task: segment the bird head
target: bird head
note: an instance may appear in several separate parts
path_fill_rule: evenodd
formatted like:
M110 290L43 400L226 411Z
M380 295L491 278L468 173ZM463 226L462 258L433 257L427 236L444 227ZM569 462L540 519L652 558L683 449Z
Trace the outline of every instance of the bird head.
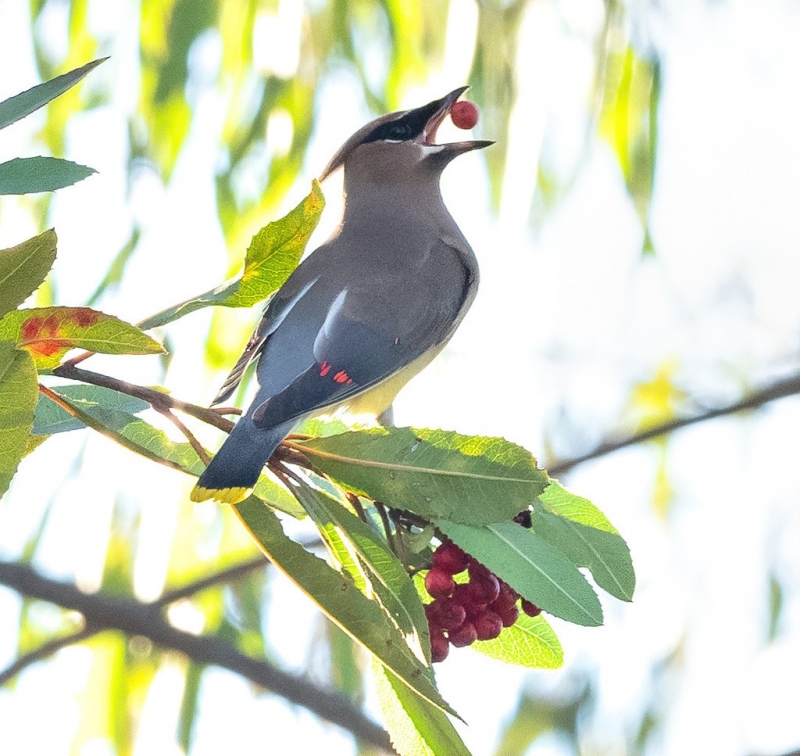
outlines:
M463 141L439 144L435 141L438 128L448 115L451 109L468 87L460 87L444 97L417 108L384 115L370 122L355 132L336 153L320 175L322 181L343 165L346 172L357 172L360 176L373 182L389 181L398 182L405 176L413 179L422 170L438 174L455 157L466 152L492 145L491 141Z

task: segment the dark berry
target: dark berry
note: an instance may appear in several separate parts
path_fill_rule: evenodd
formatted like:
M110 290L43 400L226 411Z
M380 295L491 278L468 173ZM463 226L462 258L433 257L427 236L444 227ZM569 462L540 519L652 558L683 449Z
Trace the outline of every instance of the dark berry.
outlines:
M517 515L513 518L515 522L519 524L528 529L532 528L532 523L531 514L530 510L524 510Z
M500 591L499 581L497 577L484 568L483 572L476 570L470 573L471 580L468 584L468 594L474 603L488 605L498 598Z
M456 602L452 599L436 599L432 606L436 606L429 617L429 623L432 617L434 622L442 630L449 631L453 631L457 629L462 625L466 618L466 612L465 607L461 604Z
M457 647L465 647L471 645L477 638L477 632L474 624L468 620L463 623L461 627L457 630L448 634L450 644Z
M450 643L447 638L441 631L437 632L432 631L430 636L431 646L431 656L432 662L441 662L448 657Z
M459 547L455 544L451 542L446 542L439 546L433 555L433 565L438 568L452 575L458 574L467 568L469 560L469 556Z
M500 588L498 597L491 603L491 608L498 613L512 606L515 606L519 596L509 585L500 580Z
M518 607L514 603L509 607L501 609L495 607L495 603L489 607L500 616L502 623L504 627L510 627L514 625L519 617L520 612Z
M453 593L455 585L452 576L446 572L436 567L432 567L428 572L425 578L425 588L430 595L435 598L443 598L451 596Z
M476 632L477 640L490 640L498 637L502 631L504 625L500 616L491 610L487 609L473 621Z
M521 605L523 612L529 616L534 617L538 616L542 610L537 606L531 602L527 600L523 599Z
M451 600L463 606L465 610L468 619L474 618L486 609L487 603L474 600L470 593L470 588L469 584L456 584L454 594Z

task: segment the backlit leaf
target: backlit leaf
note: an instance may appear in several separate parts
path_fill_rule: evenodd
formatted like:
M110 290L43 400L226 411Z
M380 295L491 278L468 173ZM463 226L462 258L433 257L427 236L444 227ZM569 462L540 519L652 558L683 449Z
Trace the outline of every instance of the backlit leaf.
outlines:
M389 506L409 511L426 519L439 518L478 525L508 521L525 508L543 491L548 479L546 473L537 467L535 459L524 449L503 439L465 436L453 432L405 428L358 431L300 442L300 446L316 468L348 487Z
M522 596L549 613L580 625L595 626L602 624L603 619L602 608L594 591L575 565L547 541L525 528L513 522L501 523L478 527L439 520L436 524L443 533L512 587Z
M26 451L26 447L32 426L37 396L37 373L31 356L23 350L17 349L13 343L8 341L0 341L0 497L6 492L20 462Z
M324 198L317 180L312 183L312 191L301 203L280 220L272 222L258 232L251 242L246 255L244 271L242 276L205 293L167 309L140 323L138 327L147 330L166 324L199 309L210 306L247 307L264 300L280 287L298 264L310 236L318 222L324 206Z
M45 279L56 257L56 233L51 229L39 235L8 249L0 250L0 317L20 305Z
M377 604L364 596L346 573L338 572L285 535L278 517L256 497L252 496L233 506L235 511L271 562L312 599L327 616L349 635L375 656L407 685L429 702L447 712L453 713L434 685L430 671L414 655L404 641L402 636Z
M57 366L66 352L73 348L81 348L96 352L112 354L156 354L164 351L160 344L134 326L114 317L86 307L47 307L11 311L0 322L0 339L16 340L18 346L26 348L32 355L39 370L49 370Z
M521 613L515 624L508 628L504 628L500 636L492 640L475 642L471 648L492 658L509 663L530 668L556 669L563 664L563 650L555 632L543 616L532 617Z

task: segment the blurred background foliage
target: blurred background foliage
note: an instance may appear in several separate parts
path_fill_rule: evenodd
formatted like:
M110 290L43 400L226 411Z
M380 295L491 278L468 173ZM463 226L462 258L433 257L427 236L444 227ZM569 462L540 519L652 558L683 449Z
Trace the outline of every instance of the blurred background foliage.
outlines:
M126 112L123 133L93 133L97 144L113 140L128 200L158 202L172 182L203 119L214 120L212 205L201 204L176 221L181 245L198 244L190 232L192 214L216 210L220 239L207 239L215 254L228 250L220 271L234 275L251 236L307 190L302 180L320 170L329 155L310 153L320 131L336 128L320 116L337 114L335 83L344 73L360 99L361 113L346 114L351 120L419 103L419 93L441 84L434 97L468 81L482 115L476 134L498 142L485 156L487 206L501 217L510 205L524 222L518 238L535 239L556 222L599 151L612 158L626 195L641 265L660 253L651 229L651 207L659 162L663 61L652 31L661 12L657 3L520 0L234 0L114 0L45 0L0 0L30 34L18 46L32 51L39 80L45 80L107 54L111 60L47 108L31 144L58 157L70 153L67 137L84 116L116 100ZM40 690L56 674L64 680L52 690L69 694L69 706L53 692L44 696L42 707L63 709L48 736L33 733L14 753L37 753L35 743L58 744L58 753L213 753L221 743L245 753L260 753L258 727L220 721L227 697L257 701L274 728L276 709L261 690L243 690L219 671L203 669L140 638L105 632L38 664L8 683L0 701L0 719L15 711L12 699ZM78 452L53 463L52 479L68 489L77 474L98 479L97 488L68 494L81 502L79 532L102 542L92 568L70 573L68 557L56 562L83 587L151 600L171 589L253 558L256 550L236 523L213 508L190 504L179 484L168 485L94 437L84 436ZM554 672L518 678L500 722L471 721L476 752L501 754L660 753L689 625L677 621L660 655L642 663L640 693L626 708L618 702L616 726L597 724L604 680L583 652L552 682ZM249 654L303 671L321 685L342 691L358 705L369 699L368 664L341 632L287 595L291 589L262 566L170 604L168 618L177 626L224 639ZM789 357L766 370L757 361L721 356L722 383L689 382L669 343L623 373L621 395L608 400L601 380L582 395L613 406L612 423L620 430L646 429L699 406L689 401L686 385L708 396L730 398L768 373L796 362L796 324L791 324L775 352ZM553 136L565 122L530 119L530 92L520 84L541 66L527 22L545 4L571 46L566 54L590 59L591 76L569 116L567 147ZM115 313L115 297L135 265L154 265L141 249L147 231L133 210L106 240L102 264L88 263L81 290L86 301ZM15 658L60 635L80 632L79 619L46 603L5 597L3 657ZM3 551L19 561L38 564L70 516L53 508L54 493L29 506L19 525L20 499L29 490L16 487L2 507L17 519L3 537ZM654 441L633 487L656 522L640 526L659 550L676 526L669 440ZM205 391L234 360L256 315L220 312L192 322L192 350L207 344ZM568 404L552 404L533 436L552 461L584 451L602 432L590 411L584 427ZM786 592L797 599L795 565L767 563L761 593L769 604L762 621L774 639L786 624ZM59 218L50 195L34 195L1 207L0 222L26 215L19 227L40 230ZM315 722L307 732L318 733L328 753L366 752L347 736ZM167 357L151 382L164 381L183 399L179 384L203 363L190 362L176 375ZM64 299L59 276L37 293L37 304L82 304ZM140 295L134 320L183 297L171 295L163 302ZM298 650L279 648L300 628L311 627L312 640ZM165 544L166 563L148 563L148 543ZM172 501L168 516L155 516L144 500ZM167 348L186 342L187 329L166 333ZM309 719L293 714L286 721L286 738ZM86 234L102 221L73 206L71 213L83 212ZM60 545L68 554L83 549L81 541ZM798 494L795 480L782 488L789 498ZM578 643L575 633L566 633L564 647ZM533 278L521 287L527 299L534 287ZM464 80L446 78L455 69ZM518 300L527 317L530 303ZM131 472L114 477L127 464Z

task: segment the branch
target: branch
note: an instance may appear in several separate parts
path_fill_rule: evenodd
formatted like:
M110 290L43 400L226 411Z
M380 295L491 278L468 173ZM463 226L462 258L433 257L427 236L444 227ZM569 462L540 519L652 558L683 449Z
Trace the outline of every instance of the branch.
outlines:
M217 411L189 403L176 399L165 393L151 388L134 384L91 371L85 370L65 363L52 370L53 375L107 388L144 400L157 409L175 409L192 416L229 433L234 424L220 415Z
M24 595L50 602L64 608L80 612L93 632L116 630L130 636L142 635L161 647L179 652L198 664L219 666L234 672L256 684L308 709L318 716L342 727L361 741L391 753L388 737L382 728L364 716L355 705L339 694L323 690L302 678L288 673L265 661L246 656L228 644L216 638L191 634L173 627L161 615L162 602L184 597L176 592L167 593L160 601L147 604L131 598L122 599L102 593L86 594L71 584L50 580L26 565L0 561L0 582ZM231 573L236 567L219 574Z
M602 457L627 447L671 433L678 429L724 416L759 407L769 402L795 395L800 394L800 374L780 380L764 388L751 393L739 401L729 405L709 410L693 417L676 419L622 439L605 441L593 450L581 456L547 465L548 472L553 475L562 474L587 461Z
M95 628L86 626L67 635L52 639L42 644L35 649L21 656L4 670L0 674L0 687L9 682L27 667L39 661L44 660L63 648L78 643L91 637L98 632Z

